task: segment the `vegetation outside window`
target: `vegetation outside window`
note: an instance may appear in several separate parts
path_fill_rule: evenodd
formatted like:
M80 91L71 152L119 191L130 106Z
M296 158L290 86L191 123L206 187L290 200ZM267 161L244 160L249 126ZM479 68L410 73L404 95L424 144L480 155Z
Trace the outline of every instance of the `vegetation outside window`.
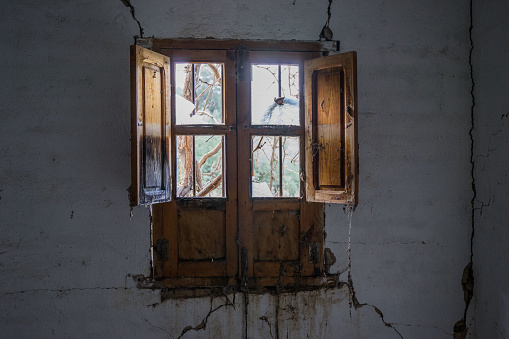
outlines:
M323 202L353 204L357 202L357 157L356 52L322 57L320 42L279 42L152 39L152 51L135 45L131 49L132 124L132 172L131 205L153 205L153 277L160 279L167 286L219 286L243 284L261 286L323 284Z

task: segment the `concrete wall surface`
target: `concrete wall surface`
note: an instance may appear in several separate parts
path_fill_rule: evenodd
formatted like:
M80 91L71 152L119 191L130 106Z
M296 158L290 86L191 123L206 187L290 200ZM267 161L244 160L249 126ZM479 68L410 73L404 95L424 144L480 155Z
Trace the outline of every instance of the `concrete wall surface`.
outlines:
M461 283L462 273L470 258L472 180L470 154L471 108L469 50L469 2L457 0L333 1L330 27L341 44L341 51L357 50L358 56L360 187L359 204L351 217L351 233L349 239L349 216L340 205L326 206L326 245L338 259L330 270L346 282L350 266L351 283L332 289L276 295L232 293L225 296L161 300L160 291L137 289L133 276L150 274L150 226L148 209L136 207L131 216L126 188L130 185L130 121L129 46L143 29L143 36L241 39L316 40L327 18L328 1L292 0L249 0L192 1L132 0L134 19L126 1L25 0L0 2L0 117L0 277L0 338L92 337L165 338L271 338L451 338L454 324L463 317L465 305ZM502 269L506 217L492 206L507 200L507 148L508 104L490 101L491 96L504 96L503 90L487 91L494 79L507 88L506 81L490 62L501 63L506 54L476 53L480 73L475 135L480 137L476 174L488 170L502 181L477 180L478 200L490 205L477 214L486 235L478 238L477 246L497 245L476 264L476 270L491 277L496 269L507 275L507 265ZM496 329L507 336L506 294L496 296L502 300L491 306L487 290L479 294L476 305L487 309L482 319L496 312L506 324ZM503 21L508 16L488 7L477 19L485 23L477 33L503 34L507 26L490 25L490 20ZM503 290L504 279L478 279L483 287ZM494 40L482 42L488 48L496 49ZM478 324L479 338L486 329Z
M473 240L474 286L473 307L469 308L469 320L474 325L470 332L479 338L509 338L509 267L508 263L509 251L507 244L509 240L509 210L506 205L509 200L509 64L509 42L508 37L509 23L506 19L509 15L509 4L505 1L490 1L481 0L474 1L473 32L473 53L472 57L474 81L474 128L472 132L474 139L474 148L473 153L476 195L474 200L475 210L475 232Z

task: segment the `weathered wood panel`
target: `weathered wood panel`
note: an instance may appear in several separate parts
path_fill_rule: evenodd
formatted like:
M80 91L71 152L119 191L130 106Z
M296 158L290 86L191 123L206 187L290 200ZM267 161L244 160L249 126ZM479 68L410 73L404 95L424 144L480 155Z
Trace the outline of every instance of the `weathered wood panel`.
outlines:
M253 217L253 228L255 232L255 260L260 261L299 261L299 218L298 211L255 211Z
M358 199L358 173L357 112L356 52L349 52L305 61L304 73L306 110L305 119L305 141L306 196L308 201L349 204L356 204Z
M317 146L315 149L317 160L317 167L316 172L318 176L316 183L319 189L323 188L340 189L344 186L344 178L345 174L344 161L344 144L343 140L344 112L344 104L342 99L343 87L343 71L339 68L333 67L315 72L314 87L315 96L314 99L316 127L316 137L315 142Z
M165 202L171 200L170 159L169 155L170 147L170 79L170 58L138 46L131 46L131 164L132 180L130 193L132 206Z
M226 255L226 250L225 231L226 227L225 220L225 211L217 210L204 210L196 209L184 210L180 209L178 213L178 254L179 260L224 260Z

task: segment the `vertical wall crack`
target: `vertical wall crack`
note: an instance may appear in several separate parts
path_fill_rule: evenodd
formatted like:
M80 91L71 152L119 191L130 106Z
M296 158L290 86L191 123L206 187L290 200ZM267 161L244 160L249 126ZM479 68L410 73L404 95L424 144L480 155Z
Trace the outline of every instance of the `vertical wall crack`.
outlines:
M470 114L471 124L469 132L470 140L471 183L472 194L471 203L471 225L470 248L470 260L463 272L461 282L464 293L465 308L462 319L457 322L454 327L455 338L466 338L467 330L466 320L468 308L473 295L474 286L473 267L473 246L475 231L475 220L477 196L475 172L476 167L475 164L476 160L474 147L475 115L475 107L476 103L474 89L475 91L475 84L472 57L474 48L473 37L473 0L470 0L469 5L469 13L470 17L469 34L470 47L469 52L469 61L471 88L470 89L471 103Z
M355 208L354 206L348 206L345 210L348 214L349 229L348 236L348 246L347 250L348 254L347 277L347 284L349 292L350 318L352 315L351 313L352 305L356 310L366 306L372 307L374 310L380 317L385 326L392 328L402 339L403 337L401 334L393 325L393 324L385 321L384 316L382 312L379 308L374 305L369 304L365 303L359 303L359 302L356 296L351 273L351 239L352 219Z
M139 28L140 36L142 39L143 37L144 31L139 20L135 17L135 9L133 5L131 4L130 0L121 0L124 5L130 9L131 14L133 18L137 23Z

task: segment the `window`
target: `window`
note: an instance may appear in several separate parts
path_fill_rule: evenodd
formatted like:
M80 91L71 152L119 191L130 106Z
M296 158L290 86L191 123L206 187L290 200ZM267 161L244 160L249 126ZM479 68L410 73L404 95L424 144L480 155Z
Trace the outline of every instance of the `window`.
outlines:
M131 48L132 122L132 176L131 205L152 205L153 237L153 277L161 280L165 286L221 286L243 284L258 286L271 286L295 284L323 284L323 203L357 203L356 78L356 52L321 57L321 44L317 42L276 42L152 39L153 51L137 46Z

